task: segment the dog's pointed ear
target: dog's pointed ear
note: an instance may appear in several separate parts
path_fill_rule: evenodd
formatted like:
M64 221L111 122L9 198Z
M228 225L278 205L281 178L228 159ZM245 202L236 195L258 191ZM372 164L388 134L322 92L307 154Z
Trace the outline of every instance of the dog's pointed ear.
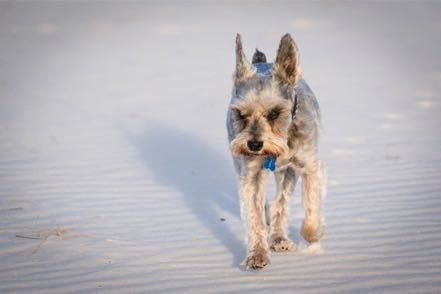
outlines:
M299 63L299 51L295 43L290 34L285 34L281 39L277 54L276 59L273 66L273 77L276 82L280 85L285 86L295 86L299 80L301 75L301 69Z
M246 57L243 51L241 36L240 34L237 34L236 39L236 69L233 76L234 82L236 86L242 82L250 78L255 75L255 69L251 66Z

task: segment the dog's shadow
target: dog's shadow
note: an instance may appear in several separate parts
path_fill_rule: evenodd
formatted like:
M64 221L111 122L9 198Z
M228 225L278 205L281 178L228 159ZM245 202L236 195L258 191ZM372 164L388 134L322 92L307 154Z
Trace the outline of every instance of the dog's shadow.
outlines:
M130 140L134 145L147 168L152 171L157 181L164 186L172 187L181 193L183 201L189 210L197 217L201 224L231 252L234 264L238 265L243 257L245 250L243 242L237 238L228 226L228 220L225 221L224 216L218 213L223 211L238 217L239 213L239 206L233 168L226 170L225 165L229 163L205 142L193 135L182 130L150 122L143 134L138 136L130 135Z

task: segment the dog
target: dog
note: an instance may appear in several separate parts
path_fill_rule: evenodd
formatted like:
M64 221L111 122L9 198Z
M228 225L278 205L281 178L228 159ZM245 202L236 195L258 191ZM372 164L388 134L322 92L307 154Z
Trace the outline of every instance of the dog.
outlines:
M301 75L301 69L299 63L299 50L292 37L288 33L282 37L274 63L267 63L265 55L257 49L250 65L243 51L241 36L237 33L236 42L236 66L233 76L232 96L227 114L227 128L230 148L235 168L238 175L241 215L246 224L247 236L247 256L242 264L248 269L260 269L270 264L269 251L280 252L295 250L296 246L288 237L287 226L288 203L300 175L302 181L302 197L305 215L300 232L304 239L310 243L319 241L324 233L324 223L321 213L321 204L324 191L325 172L324 165L318 156L318 142L321 123L319 106L315 96ZM267 176L274 171L277 188L277 194L271 205L266 204L265 195Z

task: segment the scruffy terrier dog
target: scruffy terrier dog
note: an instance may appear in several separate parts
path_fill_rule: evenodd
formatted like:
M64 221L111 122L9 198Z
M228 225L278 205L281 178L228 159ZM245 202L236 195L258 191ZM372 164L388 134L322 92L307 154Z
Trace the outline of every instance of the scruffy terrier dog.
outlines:
M265 55L256 49L252 64L248 63L242 48L241 37L238 33L236 40L236 69L233 77L234 83L232 97L227 115L227 126L231 150L236 170L239 177L241 212L243 218L246 222L248 246L248 255L243 264L249 269L260 269L270 263L269 249L278 252L295 250L295 244L288 238L287 227L287 215L288 203L299 176L302 178L302 194L305 216L300 233L307 242L318 242L324 234L324 225L320 213L321 200L324 188L324 168L322 162L318 157L317 147L320 127L320 112L315 96L301 76L298 48L291 36L287 34L281 39L275 62L267 64ZM274 171L277 188L277 193L270 208L265 201L266 180L270 170ZM268 243L267 224L269 225L270 247Z

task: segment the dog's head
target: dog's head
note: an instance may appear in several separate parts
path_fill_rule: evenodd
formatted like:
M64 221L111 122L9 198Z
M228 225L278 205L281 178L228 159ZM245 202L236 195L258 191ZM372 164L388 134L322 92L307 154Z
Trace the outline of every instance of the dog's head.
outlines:
M300 70L297 46L288 33L281 39L276 59L269 74L259 72L247 60L243 52L241 38L238 33L236 40L236 69L233 76L234 84L232 101L230 106L236 137L230 142L230 147L234 155L246 155L255 156L272 155L277 157L282 155L288 150L287 141L287 133L292 120L292 111L293 105L292 96L295 87L300 78Z

